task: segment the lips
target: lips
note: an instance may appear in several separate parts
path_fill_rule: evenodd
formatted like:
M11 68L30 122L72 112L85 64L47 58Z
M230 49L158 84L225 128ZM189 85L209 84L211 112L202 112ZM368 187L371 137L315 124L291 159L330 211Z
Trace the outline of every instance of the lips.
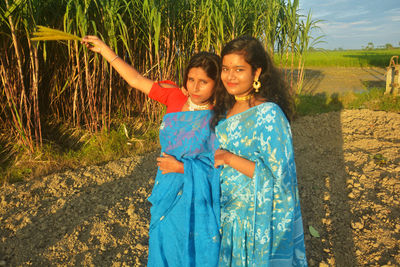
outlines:
M233 87L237 85L237 83L234 83L228 82L225 84L229 87Z

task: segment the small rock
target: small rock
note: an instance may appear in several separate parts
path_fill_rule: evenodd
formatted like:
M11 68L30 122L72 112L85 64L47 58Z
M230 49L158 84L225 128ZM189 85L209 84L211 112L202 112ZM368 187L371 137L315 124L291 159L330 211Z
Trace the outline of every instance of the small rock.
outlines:
M355 197L355 196L352 192L348 194L348 196L350 199L354 199Z
M364 228L364 226L363 222L352 222L351 224L352 228L356 230L360 230Z

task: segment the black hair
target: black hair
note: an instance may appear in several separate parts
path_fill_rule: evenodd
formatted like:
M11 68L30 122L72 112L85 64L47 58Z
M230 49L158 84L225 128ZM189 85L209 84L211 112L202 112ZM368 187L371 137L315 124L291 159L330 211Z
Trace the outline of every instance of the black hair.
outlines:
M256 38L248 36L243 36L233 40L226 44L221 53L221 60L225 56L231 54L236 54L243 55L244 59L252 68L253 74L259 68L261 68L259 79L261 86L258 93L254 93L256 98L275 103L280 106L289 121L293 118L294 112L294 101L290 94L289 86L285 81L282 73L275 66L271 58L262 45ZM216 93L216 104L214 107L214 116L210 125L214 128L218 123L218 121L225 117L227 111L231 109L235 102L234 97L228 93L222 84Z
M200 52L194 55L193 55L189 62L189 64L187 65L183 79L183 85L186 90L187 88L187 84L188 76L190 69L199 67L203 69L206 73L208 77L214 80L215 84L214 88L214 92L209 100L212 104L214 101L217 87L221 87L220 86L221 61L219 56L213 53L209 52Z

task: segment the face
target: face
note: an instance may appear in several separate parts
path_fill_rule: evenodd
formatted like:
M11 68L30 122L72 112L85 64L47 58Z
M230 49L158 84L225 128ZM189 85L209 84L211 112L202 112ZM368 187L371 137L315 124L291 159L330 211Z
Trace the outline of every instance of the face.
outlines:
M186 86L189 96L194 104L200 105L207 104L214 92L215 81L209 77L208 77L206 72L200 67L194 67L189 70Z
M253 73L251 65L246 62L243 55L237 54L229 54L224 56L222 62L222 66L221 79L225 87L229 94L236 96L244 96L250 93L253 89L253 83L255 76L260 76L261 68L257 69L255 73Z

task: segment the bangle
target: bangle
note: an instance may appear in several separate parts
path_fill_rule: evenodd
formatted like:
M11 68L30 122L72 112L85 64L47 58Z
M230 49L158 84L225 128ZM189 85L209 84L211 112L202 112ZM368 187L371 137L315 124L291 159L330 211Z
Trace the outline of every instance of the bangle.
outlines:
M112 62L116 60L119 56L118 55L114 57L110 62L111 65L112 63Z

